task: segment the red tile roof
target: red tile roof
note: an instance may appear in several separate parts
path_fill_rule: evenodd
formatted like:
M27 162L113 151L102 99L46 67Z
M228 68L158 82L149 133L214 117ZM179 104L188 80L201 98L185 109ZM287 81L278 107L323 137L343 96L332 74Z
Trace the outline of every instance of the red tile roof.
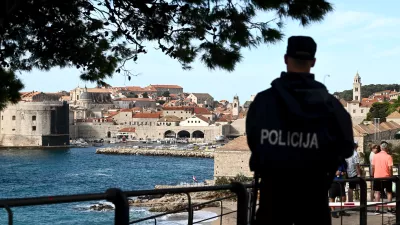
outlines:
M113 100L116 101L142 101L155 102L155 100L154 99L146 98L121 98Z
M120 112L132 112L132 109L121 109Z
M157 88L163 88L178 89L182 89L182 87L178 85L162 85L157 84L153 85L149 85L152 87Z
M19 94L21 94L21 98L28 98L32 97L41 93L42 92L26 92L22 93Z
M217 118L216 122L229 122L226 118L222 117L218 119Z
M196 115L196 117L204 121L205 122L209 123L210 120L209 119L205 117L200 115Z
M117 131L120 132L130 132L134 133L135 132L135 128L133 127L126 127L128 128L123 128Z
M181 106L178 106L174 107L163 107L163 110L170 111L174 110L185 111L190 111L195 114L207 115L212 114L208 109L200 107L193 107Z
M373 103L378 102L378 100L374 98L375 99L363 98L361 102L361 106L366 107L371 107Z
M211 113L207 108L195 107L194 109L194 113L197 114L211 114Z
M188 111L193 111L193 107L192 107L177 106L173 107L163 107L163 110L167 110L169 111L173 110Z
M241 136L239 137L238 137L229 142L225 145L217 149L216 151L250 151L250 148L248 147L247 138L246 136Z
M144 88L139 86L128 86L124 87L113 87L113 90L118 91L123 91L140 92L156 92L157 90L153 87L149 86Z
M161 113L157 112L158 113L137 113L132 116L132 118L157 118L157 119L161 118Z

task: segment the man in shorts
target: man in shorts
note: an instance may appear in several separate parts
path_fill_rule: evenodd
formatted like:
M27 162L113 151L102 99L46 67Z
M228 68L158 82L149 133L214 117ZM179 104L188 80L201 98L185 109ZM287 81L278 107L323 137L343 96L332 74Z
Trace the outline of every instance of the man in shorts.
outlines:
M336 181L344 179L344 178L346 174L346 166L344 162L343 164L339 166L338 170L336 172L336 177L335 177L330 189L328 193L330 202L334 202L337 197L341 198L341 202L345 202L346 200L345 183L343 182L334 182ZM339 218L339 216L336 212L332 212L332 216L334 218ZM341 214L339 215L346 216L351 215L343 211L339 213ZM336 209L332 207L332 211Z
M356 141L354 144L354 151L352 156L346 159L347 165L347 175L348 179L353 179L358 177L361 175L361 171L360 169L358 153L357 152L358 144ZM349 202L353 202L353 190L355 190L357 186L357 182L349 182L348 196L348 200Z
M380 152L374 155L372 163L372 174L374 178L388 178L393 176L393 161L392 157L388 153L388 143L383 141L380 146L381 150ZM392 201L392 181L374 181L373 188L375 192L375 201L380 203L381 191L386 190L388 202ZM394 209L392 207L388 207L388 212L394 213ZM375 214L376 213L377 215L381 213L377 205Z

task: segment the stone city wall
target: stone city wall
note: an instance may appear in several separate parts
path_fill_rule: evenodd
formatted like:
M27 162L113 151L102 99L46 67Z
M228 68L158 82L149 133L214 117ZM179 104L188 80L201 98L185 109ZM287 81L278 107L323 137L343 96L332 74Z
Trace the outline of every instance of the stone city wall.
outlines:
M217 179L219 177L234 177L239 174L242 174L247 177L253 177L253 173L250 171L249 164L250 157L251 151L229 151L223 150L220 151L216 150L214 154L214 179Z
M51 113L56 107L60 107L64 104L61 102L20 102L17 104L11 104L7 106L7 108L0 112L0 145L9 146L38 146L42 145L42 135L51 135L51 128L50 124L51 118Z
M29 136L21 135L16 135L0 134L0 146L41 146L42 144L42 136L40 135L33 135Z
M95 138L93 139L107 138L108 131L111 133L111 137L115 137L120 129L127 127L135 127L136 130L135 135L136 139L163 139L166 132L171 131L177 134L181 131L187 131L191 134L195 131L200 131L204 133L204 141L214 141L216 137L220 135L224 135L222 131L224 126L218 126L196 127L186 127L178 126L174 127L170 126L143 126L121 125L115 125L111 123L103 123L99 124L87 123L78 123L75 125L70 125L70 137L74 139L79 138ZM192 139L193 141L196 139Z

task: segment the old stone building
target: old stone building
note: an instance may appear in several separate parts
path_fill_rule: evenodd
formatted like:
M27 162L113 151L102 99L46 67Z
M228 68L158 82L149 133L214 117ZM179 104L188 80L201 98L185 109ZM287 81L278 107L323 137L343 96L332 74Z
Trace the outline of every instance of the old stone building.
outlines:
M214 102L214 99L210 94L206 93L192 93L186 98L189 99L193 102L197 104L202 104L208 106L212 106Z
M193 116L187 119L180 122L180 126L186 127L193 126L209 126L211 124L211 120L201 115L193 115Z
M214 157L214 179L221 177L234 177L239 174L242 174L248 177L253 177L253 173L250 170L249 165L250 155L251 153L247 143L247 136L240 136L231 141L225 145L215 150Z
M109 89L99 88L80 88L78 87L70 92L70 109L74 114L74 119L100 118L110 109L115 108L111 97L111 93Z
M354 138L359 144L359 151L364 152L368 144L372 143L377 144L378 144L383 140L391 140L395 139L395 135L400 131L400 126L398 123L391 121L387 122L383 122L378 125L377 126L373 124L366 125L362 124L353 125L353 128Z
M69 107L67 103L58 101L28 102L21 101L16 104L9 104L4 110L0 112L0 145L7 146L57 146L69 144ZM35 101L34 97L31 101Z
M185 120L192 117L194 115L200 115L205 117L212 121L214 119L213 115L208 109L200 107L190 107L183 106L179 107L164 107L163 110L163 116L172 115L176 116L182 120Z
M118 108L127 109L136 107L147 108L156 108L156 102L154 99L148 98L121 98L119 99L114 99L114 105Z
M161 118L157 121L157 126L180 126L180 122L182 121L179 117L172 115L169 115L165 116Z
M183 93L183 88L181 86L177 85L168 85L152 84L147 87L150 87L156 89L158 97L159 95L160 97L163 93L168 92L171 94L176 94L178 95Z
M344 106L346 110L351 116L354 125L355 124L360 124L365 118L366 120L367 113L369 112L370 106L363 101L362 99L361 90L362 86L360 74L359 76L358 71L354 78L353 87L353 100L348 102L346 102L343 100L341 101Z
M161 117L161 113L159 112L148 112L144 113L135 113L132 118L132 125L139 126L147 126L152 127L157 126L158 122Z
M400 124L400 112L398 111L396 111L387 116L386 121L390 122L391 121L395 122L399 124Z

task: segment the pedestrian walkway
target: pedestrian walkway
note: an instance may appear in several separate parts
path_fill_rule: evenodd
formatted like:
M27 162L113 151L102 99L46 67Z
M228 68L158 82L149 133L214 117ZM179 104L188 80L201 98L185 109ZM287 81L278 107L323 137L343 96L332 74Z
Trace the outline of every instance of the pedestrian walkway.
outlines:
M367 224L376 225L382 225L380 224L387 225L391 225L395 224L395 215L394 215L390 213L385 213L380 215L376 215L372 212L368 212L367 215ZM360 219L360 217L359 212L349 211L347 212L351 215L349 216L343 216L341 221L341 218L332 218L332 225L359 225Z

